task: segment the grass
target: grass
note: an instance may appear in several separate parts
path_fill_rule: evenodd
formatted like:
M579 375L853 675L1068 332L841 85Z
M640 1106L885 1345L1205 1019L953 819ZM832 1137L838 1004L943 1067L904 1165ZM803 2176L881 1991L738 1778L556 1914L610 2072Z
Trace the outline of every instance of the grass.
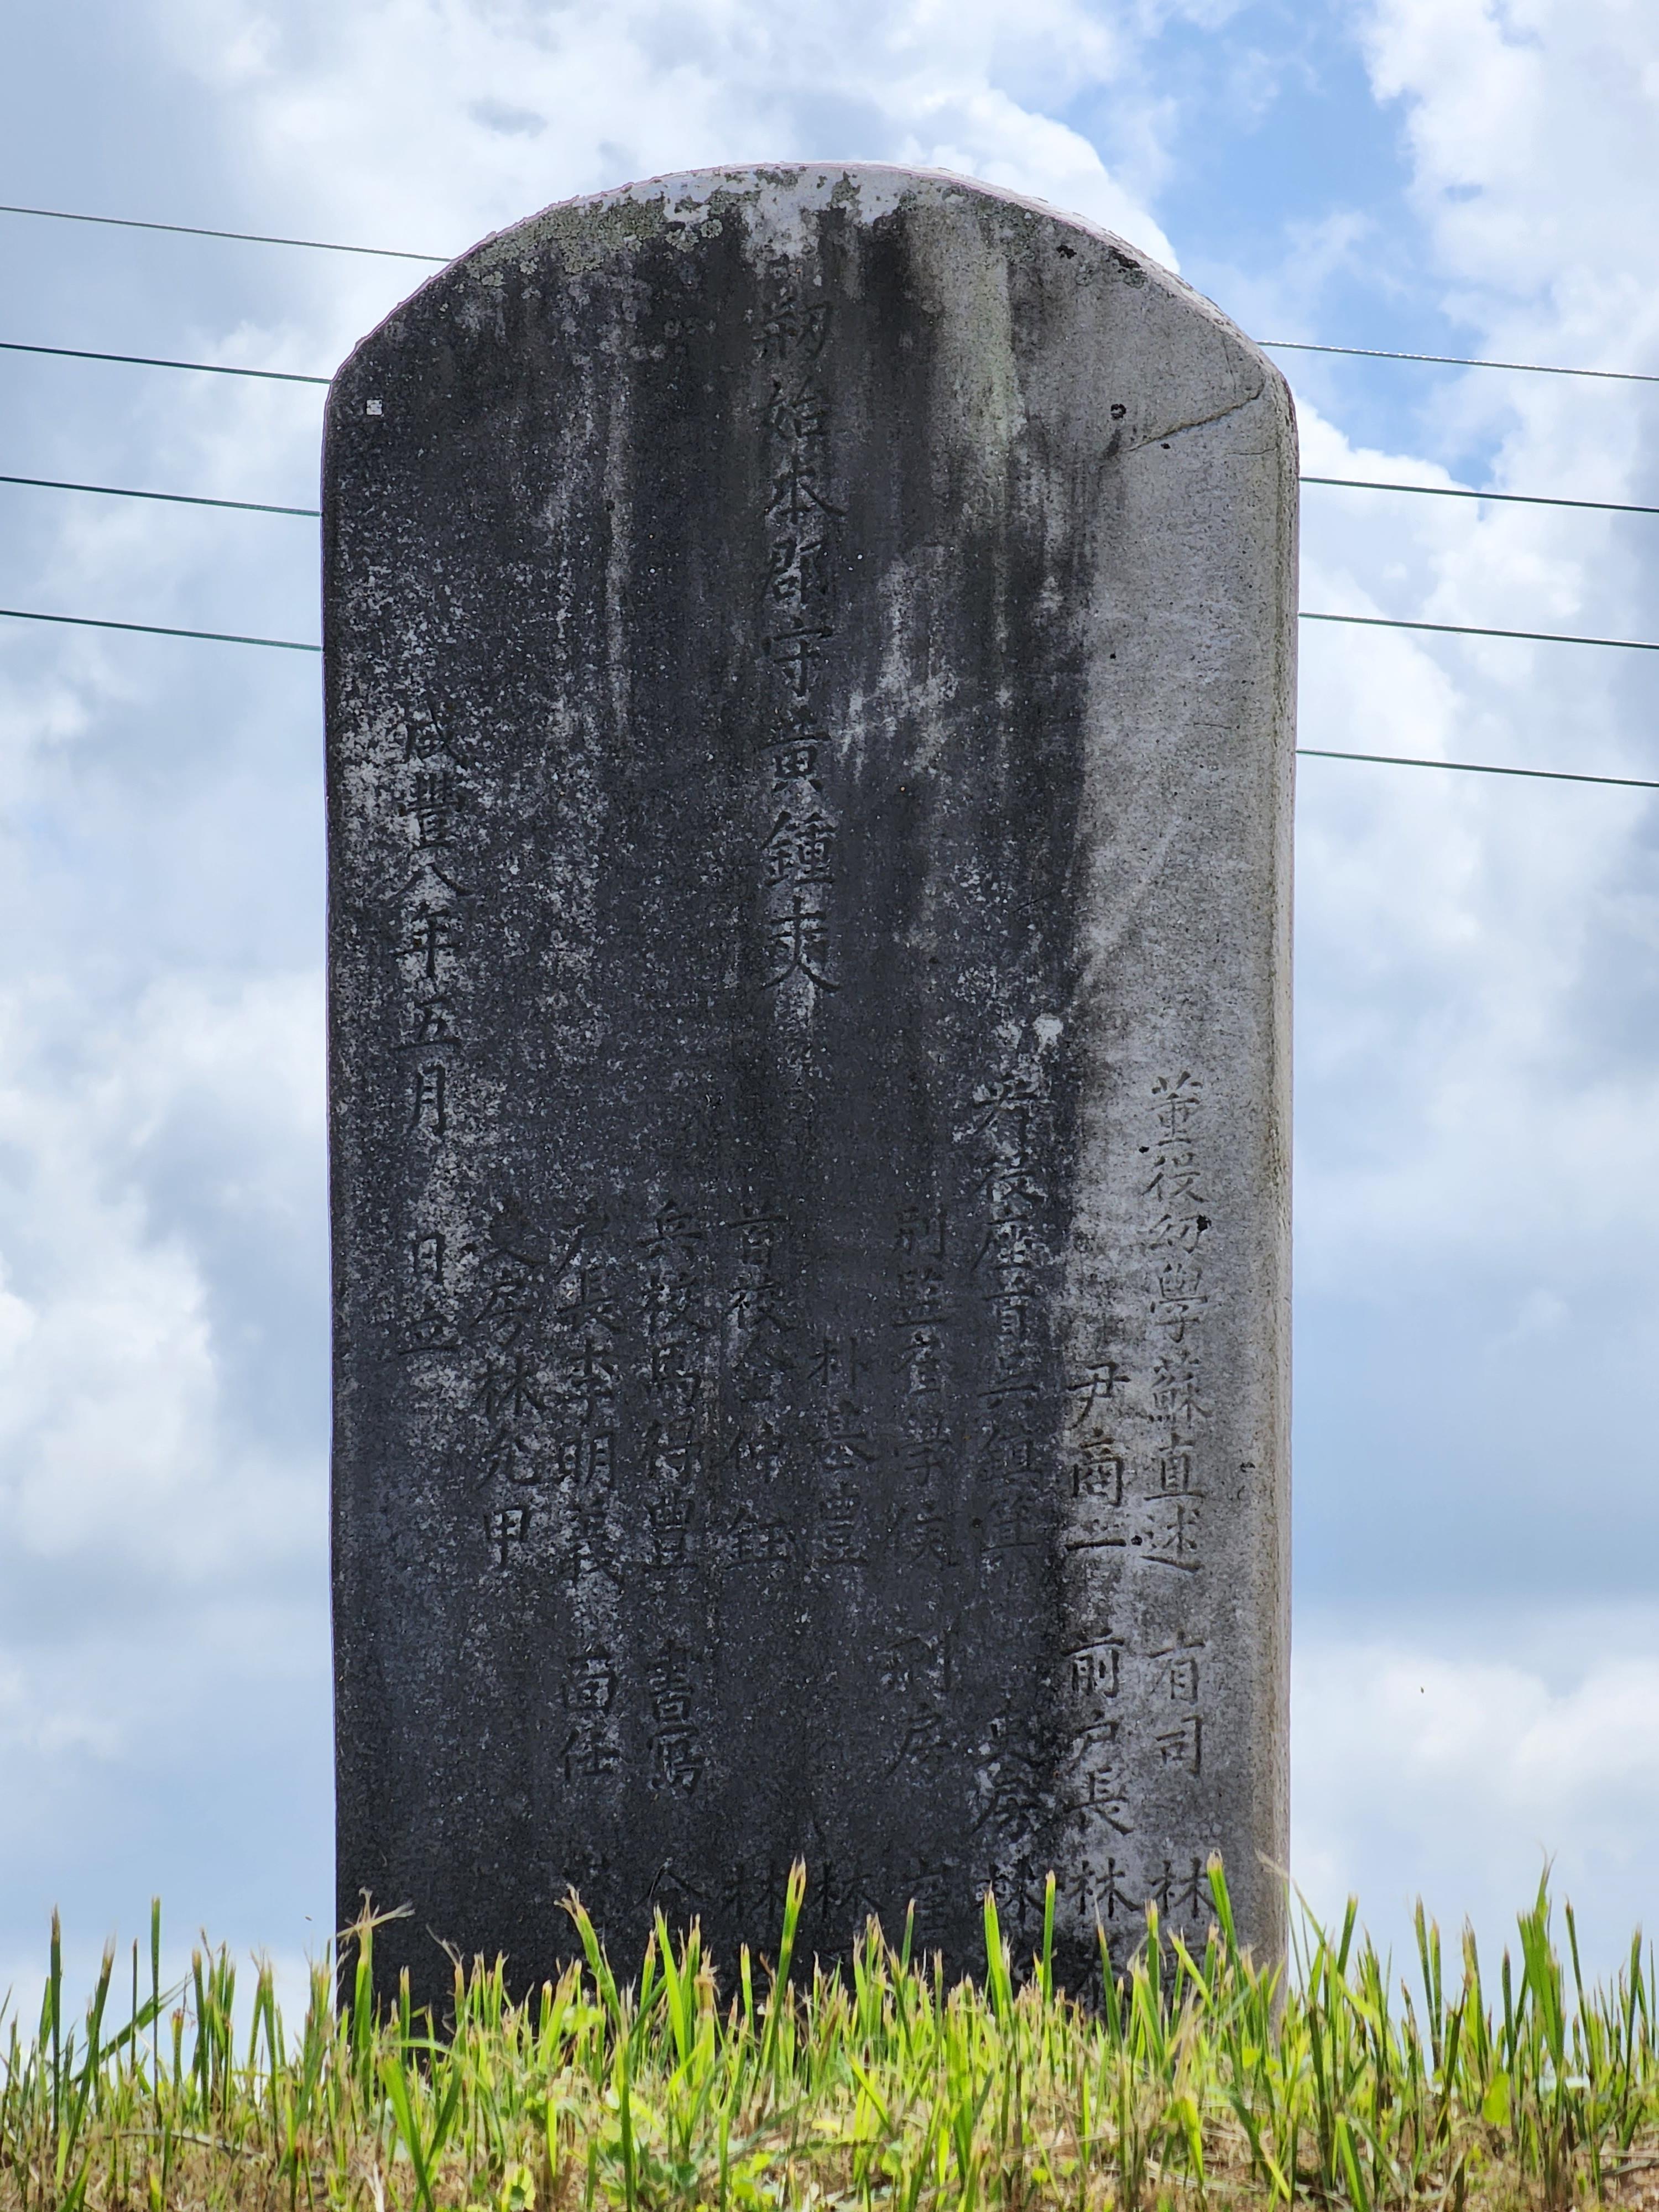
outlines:
M694 1929L678 1940L659 1920L635 1980L619 1984L585 1912L570 1903L585 1958L524 2005L511 2002L500 1965L456 1968L453 2019L438 2025L403 2001L377 2014L372 1996L373 1920L352 1931L355 1982L335 2004L331 1961L313 1969L305 2021L290 2033L264 1966L239 2018L235 1970L225 1952L198 1952L183 1984L162 1989L159 1910L152 1917L147 1978L135 1944L125 2021L113 2025L114 1956L109 1953L84 2016L67 2017L58 1926L37 2032L27 2039L13 2013L0 2069L0 2212L162 2212L196 2205L368 2212L593 2212L593 2207L750 2212L793 2205L889 2212L1133 2212L1306 2203L1354 2209L1562 2207L1587 2197L1641 2201L1659 2127L1654 1965L1638 1939L1612 1988L1585 1988L1570 1908L1564 1971L1542 1887L1490 1990L1468 1934L1452 1962L1419 1908L1413 1984L1395 1984L1349 1912L1334 1936L1303 1915L1290 1973L1256 1966L1236 1941L1224 1878L1213 1864L1214 1926L1198 1955L1156 1926L1130 1970L1070 1996L1054 1987L1048 1954L1013 1961L988 1898L983 1978L947 1988L939 1966L870 1928L844 1972L805 1972L792 1956L805 1875L791 1876L775 1970L743 1954L723 1984Z

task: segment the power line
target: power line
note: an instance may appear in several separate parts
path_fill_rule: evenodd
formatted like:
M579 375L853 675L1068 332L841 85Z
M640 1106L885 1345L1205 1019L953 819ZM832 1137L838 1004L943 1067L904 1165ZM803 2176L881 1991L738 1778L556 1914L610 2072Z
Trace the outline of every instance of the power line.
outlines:
M1520 495L1445 486L1428 486L1370 480L1346 479L1305 474L1299 477L1300 483L1484 501L1639 514L1659 514L1659 507L1544 495Z
M221 364L213 364L6 341L0 341L0 350L324 386L331 383L331 378Z
M1396 618L1376 617L1302 610L1299 619L1370 627L1384 627L1462 635L1470 635L1623 649L1659 652L1659 641L1605 639L1572 634L1536 633L1529 631Z
M1430 486L1304 475L1298 479L1304 484L1405 493L1466 499L1638 514L1659 514L1659 507L1540 495L1508 494L1453 487ZM4 483L239 509L317 519L319 509L221 499L165 492L0 474L0 483Z
M232 366L0 340L2 350L325 386L331 381L331 378ZM1320 346L1310 343L1261 341L1280 350L1294 343L1297 349L1412 362L1442 362L1449 365L1516 369L1534 373L1659 384L1659 374L1461 359L1457 357L1388 352L1382 349ZM1435 491L1442 488L1367 484L1366 488ZM1600 506L1601 502L1538 501L1527 502ZM1522 498L1516 495L1480 494L1486 498ZM338 251L388 252L392 250L342 247ZM204 235L234 237L240 234L204 232ZM1311 478L1308 481L1336 483L1346 480ZM272 242L302 244L322 242L280 240ZM435 260L437 257L400 257Z
M1554 642L1623 649L1659 651L1659 642L1592 638L1581 635L1533 632L1303 611L1299 611L1299 619L1525 641ZM287 650L320 652L319 645L112 620L0 608L0 617L44 622L270 647ZM280 510L301 514L305 510Z
M224 642L319 654L322 649L319 644L139 623L1 608L0 617L79 627L87 627L208 641Z
M192 226L0 204L0 214L244 242L261 243L310 250L416 261L442 267L455 257L263 234L248 234L203 226ZM1268 350L1293 350L1429 364L1480 368L1644 383L1659 383L1659 374L1491 360L1300 341L1261 340L1255 342Z
M213 228L50 210L0 204L0 213L40 218L246 242L252 242L384 258L393 258L443 265L448 258L396 250L258 234L246 234Z
M1320 748L1297 747L1297 756L1346 760L1377 764L1410 766L1500 775L1647 789L1659 789L1659 780L1654 780L1435 760L1417 757L1386 756ZM0 608L0 617L180 638L198 641L223 642L320 654L320 644L160 625Z
M0 474L0 483L111 495L121 497L313 519L319 518L319 509L173 493Z
M1379 764L1413 766L1465 772L1659 790L1659 780L1642 779L1431 759L1419 757L1396 757L1310 747L1297 747L1297 756L1364 762Z
M1302 342L1262 340L1255 342L1268 350L1291 350L1424 363L1511 370L1529 373L1659 385L1659 374L1483 359Z

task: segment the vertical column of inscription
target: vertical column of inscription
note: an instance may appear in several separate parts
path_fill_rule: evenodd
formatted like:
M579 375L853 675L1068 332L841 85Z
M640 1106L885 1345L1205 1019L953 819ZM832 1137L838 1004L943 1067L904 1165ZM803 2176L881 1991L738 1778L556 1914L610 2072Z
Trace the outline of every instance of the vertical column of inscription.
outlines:
M890 1749L883 1777L930 1790L944 1778L952 1758L957 1622L950 1607L932 1604L951 1566L954 1539L952 1521L961 1456L951 1432L947 1386L960 1310L951 1285L955 1253L951 1211L935 1196L901 1206L891 1231L884 1364L893 1378L896 1492L890 1536L915 1625L890 1638L880 1655L879 1680L886 1704ZM916 1900L926 1929L958 1865L921 1854L904 1859L896 1869L899 1889Z
M641 1324L640 1355L633 1376L643 1406L647 1547L644 1565L652 1594L641 1716L648 1788L672 1802L695 1800L704 1772L708 1659L695 1584L699 1548L708 1537L708 1350L711 1334L708 1225L668 1197L658 1206L636 1243L641 1265L637 1300Z
M1211 1504L1205 1431L1213 1418L1206 1371L1206 1243L1217 1228L1205 1187L1203 1085L1185 1069L1155 1077L1146 1093L1135 1152L1140 1305L1146 1327L1093 1347L1097 1356L1069 1380L1065 1454L1073 1517L1068 1538L1070 1615L1084 1635L1068 1653L1069 1804L1081 1844L1073 1904L1080 1918L1102 1922L1119 1952L1139 1938L1149 1899L1177 1928L1202 1924L1212 1909L1203 1869L1214 1843L1200 1789L1215 1750L1206 1705L1213 1686L1206 1516Z
M806 1037L820 1001L844 988L836 910L842 818L834 790L836 755L825 697L827 648L836 635L843 504L831 484L830 443L834 410L825 364L835 316L832 302L813 298L804 271L780 260L768 270L756 339L755 409L763 444L763 564L759 576L760 652L769 678L754 794L759 836L754 891L763 959L761 989L770 1007L785 1110L804 1118L811 1110L798 1085L805 1070ZM818 1579L861 1573L868 1563L867 1488L875 1458L864 1395L874 1351L823 1306L805 1235L795 1239L796 1320L810 1308L818 1323L791 1361L798 1444L811 1488L800 1535L801 1566Z
M1048 1602L1044 1589L1055 1522L1052 1487L1060 1394L1047 1316L1053 1255L1048 1229L1051 1204L1052 1101L1040 1051L1008 1053L992 1078L974 1087L968 1121L958 1137L969 1146L975 1210L967 1279L981 1318L975 1336L981 1355L972 1474L982 1510L987 1623L1031 1615ZM973 1826L982 1881L994 1887L1010 1923L1024 1934L1034 1911L1041 1911L1042 1827L1050 1785L1050 1758L1040 1705L1029 1682L1012 1683L978 1747Z
M811 301L787 263L771 270L756 344L761 376L757 410L764 446L765 535L761 651L777 680L757 764L761 817L770 823L759 843L757 894L765 957L763 988L786 1007L836 989L832 897L840 823L825 789L832 753L817 693L823 648L836 634L836 532L845 511L831 495L828 474L831 404L820 366L831 331L832 306Z
M405 1356L453 1354L457 1349L456 1295L462 1258L454 1233L454 1139L458 1121L467 1119L471 1103L465 1093L462 961L466 935L456 829L470 797L467 759L447 720L423 701L410 707L389 733L377 790L389 793L395 868L401 878L386 926L395 982L397 1073L392 1091L407 1173L398 1180L410 1193L406 1274L397 1316L398 1350Z

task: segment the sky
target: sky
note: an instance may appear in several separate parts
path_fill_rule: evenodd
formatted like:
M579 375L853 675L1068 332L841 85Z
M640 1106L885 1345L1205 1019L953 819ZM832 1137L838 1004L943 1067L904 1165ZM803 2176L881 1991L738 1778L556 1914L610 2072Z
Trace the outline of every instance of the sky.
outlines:
M36 1981L54 1904L79 1958L142 1929L158 1892L177 1939L199 1926L293 1972L331 1920L320 704L313 657L0 620L0 1988ZM1412 1899L1496 1942L1549 1858L1599 1966L1659 1912L1659 817L1651 793L1304 759L1297 813L1297 1360L1292 1879L1328 1914L1352 1890L1380 1939L1403 1947ZM554 200L701 163L853 158L948 167L1103 221L1212 298L1255 337L1659 373L1659 15L1640 0L9 0L0 81L0 199L22 204L448 254ZM4 338L325 374L422 274L417 264L0 216ZM1304 624L1300 741L1351 750L1659 777L1659 655ZM1304 609L1659 639L1659 519L1310 487L1304 500ZM1308 472L1659 505L1659 386L1287 353ZM0 472L312 506L322 396L317 388L0 354ZM0 485L0 605L305 640L318 634L314 525Z

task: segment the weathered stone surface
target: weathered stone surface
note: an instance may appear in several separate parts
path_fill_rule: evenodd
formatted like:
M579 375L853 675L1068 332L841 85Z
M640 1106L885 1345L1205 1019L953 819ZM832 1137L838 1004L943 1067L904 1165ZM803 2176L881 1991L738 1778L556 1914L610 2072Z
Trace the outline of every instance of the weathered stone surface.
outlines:
M1291 403L1276 371L1208 304L1103 232L944 175L854 167L701 172L554 208L463 256L395 313L341 369L329 404L326 504L336 1351L335 1547L340 1905L413 1904L381 1954L441 1996L441 1937L538 1978L569 1943L558 1901L574 1883L623 1955L638 1954L652 1907L702 1918L718 1959L773 1942L784 1871L799 1852L815 1877L805 1943L837 1948L869 1911L971 1967L988 1880L1022 1943L1035 1938L1045 1870L1060 1874L1061 1966L1089 1978L1097 1918L1121 1950L1142 1929L1145 1900L1201 1929L1205 1855L1226 1854L1246 1935L1276 1946L1285 1832L1288 968L1295 485Z

